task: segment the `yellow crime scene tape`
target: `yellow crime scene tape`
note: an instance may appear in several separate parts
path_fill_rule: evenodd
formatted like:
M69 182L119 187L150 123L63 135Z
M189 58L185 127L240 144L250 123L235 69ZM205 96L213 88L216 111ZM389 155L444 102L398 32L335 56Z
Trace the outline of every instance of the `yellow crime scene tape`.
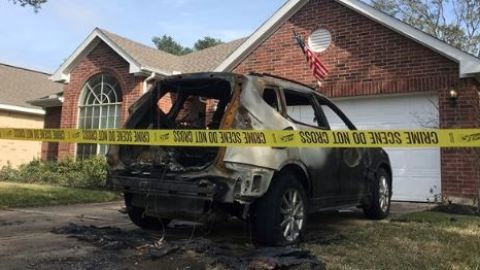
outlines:
M181 146L200 147L231 146L245 147L260 146L278 147L407 147L480 147L480 129L430 129L408 130L376 130L336 131L315 129L309 130L185 130L181 129L171 130L83 129L34 129L0 128L0 139L52 142L134 145Z

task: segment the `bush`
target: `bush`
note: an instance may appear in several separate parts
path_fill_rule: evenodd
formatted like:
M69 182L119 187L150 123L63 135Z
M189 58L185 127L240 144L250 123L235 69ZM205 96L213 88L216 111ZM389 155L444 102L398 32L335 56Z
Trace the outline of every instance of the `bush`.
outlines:
M8 162L7 165L3 166L0 170L0 180L3 180L17 182L20 180L18 170L12 167L10 162Z
M70 187L96 189L100 189L104 188L106 183L107 167L105 159L101 157L93 157L88 159L75 161L74 159L68 158L55 162L44 162L38 159L34 159L28 163L20 165L17 169L8 164L0 169L0 181L7 181L25 183L50 184Z

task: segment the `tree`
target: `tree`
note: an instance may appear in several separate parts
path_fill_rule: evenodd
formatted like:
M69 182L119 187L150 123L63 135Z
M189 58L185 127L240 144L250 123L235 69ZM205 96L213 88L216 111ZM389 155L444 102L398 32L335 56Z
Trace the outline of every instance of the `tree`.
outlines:
M156 36L152 38L152 42L155 44L158 49L176 55L184 55L189 53L193 50L187 47L184 47L174 40L171 36L165 35L161 36L163 37L156 37Z
M12 4L18 4L22 6L22 7L27 6L31 6L33 7L35 12L37 12L39 8L40 10L41 5L47 2L47 0L8 0L14 3Z
M374 7L403 21L450 44L451 45L480 57L480 1L476 0L374 0L369 1Z
M476 56L480 56L480 51L479 47L480 41L480 36L479 32L480 24L480 2L477 0L456 0L458 1L453 1L454 5L454 10L458 26L464 28L466 41L464 47L467 51L472 52L476 52Z
M202 39L197 40L194 46L194 49L187 47L182 46L181 44L174 40L171 36L167 35L163 35L162 37L153 36L152 41L158 49L176 55L184 55L190 53L194 51L198 51L202 50L206 48L212 47L217 45L223 43L220 39L217 39L207 36Z
M199 51L204 49L218 45L224 43L219 39L214 38L207 36L202 39L199 39L194 45L195 50Z

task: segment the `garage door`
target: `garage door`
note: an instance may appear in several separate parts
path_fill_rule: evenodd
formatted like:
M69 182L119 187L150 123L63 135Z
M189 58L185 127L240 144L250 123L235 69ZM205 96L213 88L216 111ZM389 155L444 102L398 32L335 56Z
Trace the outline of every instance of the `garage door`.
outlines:
M437 128L439 123L438 106L438 98L433 95L423 95L350 99L334 100L335 104L344 112L359 129L405 129L428 128ZM404 149L386 148L391 161L393 174L393 199L403 201L430 201L434 199L434 196L440 194L441 189L440 160L440 151L438 148Z

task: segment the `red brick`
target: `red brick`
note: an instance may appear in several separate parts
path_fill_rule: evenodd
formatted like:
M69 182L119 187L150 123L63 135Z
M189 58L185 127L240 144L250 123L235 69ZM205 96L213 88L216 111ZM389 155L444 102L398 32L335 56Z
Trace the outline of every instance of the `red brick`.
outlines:
M44 128L48 129L49 128L57 128L60 126L61 116L61 107L52 107L50 108L46 108L46 111L44 121ZM58 156L58 143L54 143L44 142L42 144L42 149L41 154L42 160L56 160Z

